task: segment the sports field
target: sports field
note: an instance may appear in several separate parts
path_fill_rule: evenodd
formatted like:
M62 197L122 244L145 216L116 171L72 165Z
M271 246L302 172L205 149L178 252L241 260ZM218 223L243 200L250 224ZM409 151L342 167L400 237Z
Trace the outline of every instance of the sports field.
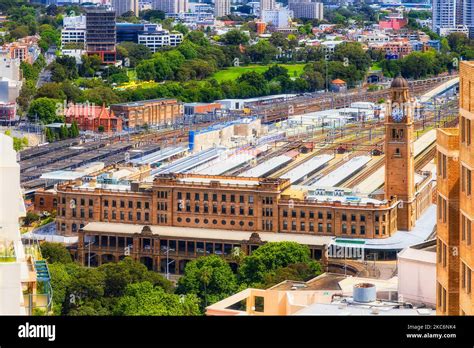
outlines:
M224 69L217 72L211 77L215 78L219 82L227 80L235 80L241 75L246 72L255 71L259 73L265 72L271 65L253 65L234 67ZM295 77L295 72L297 77L302 74L305 64L277 64L280 66L284 67L288 70L290 77Z

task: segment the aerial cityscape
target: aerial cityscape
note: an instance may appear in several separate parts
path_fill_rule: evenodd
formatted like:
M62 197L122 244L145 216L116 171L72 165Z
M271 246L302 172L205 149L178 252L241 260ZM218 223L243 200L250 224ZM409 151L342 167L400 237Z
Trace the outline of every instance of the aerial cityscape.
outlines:
M474 92L474 4L472 0L320 0L87 0L0 0L0 316L9 316L50 318L68 316L160 317L197 316L367 316L415 316L425 318L474 315L472 223L474 219L471 178L474 167ZM425 338L455 343L457 329L445 322L441 332L427 324ZM14 333L20 338L43 337L27 322Z

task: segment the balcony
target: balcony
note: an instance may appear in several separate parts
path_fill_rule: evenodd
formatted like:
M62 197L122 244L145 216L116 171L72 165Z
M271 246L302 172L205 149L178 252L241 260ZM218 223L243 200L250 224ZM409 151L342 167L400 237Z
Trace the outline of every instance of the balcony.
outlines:
M17 261L15 250L13 242L4 241L0 241L0 263L4 263L15 262Z

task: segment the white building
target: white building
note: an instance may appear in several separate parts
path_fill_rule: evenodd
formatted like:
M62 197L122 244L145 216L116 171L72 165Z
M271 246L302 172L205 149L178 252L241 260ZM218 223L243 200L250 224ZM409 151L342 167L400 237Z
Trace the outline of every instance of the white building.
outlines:
M23 296L23 284L30 280L29 270L23 245L21 241L19 225L19 221L20 217L24 217L26 212L22 196L20 185L20 167L17 162L16 153L13 149L13 142L12 138L0 133L0 256L0 315L22 315L26 314Z
M61 31L61 45L64 47L65 44L72 43L85 44L86 36L86 16L80 15L82 16L74 16L64 17L63 22L63 28Z
M82 56L86 54L87 53L85 50L81 49L62 49L61 51L62 55L67 56L74 57L76 61L76 64L81 64L82 60Z
M326 54L330 54L334 53L336 46L344 42L344 41L331 40L329 41L325 41L321 42L321 46L324 50Z
M469 36L469 30L468 26L464 25L461 24L454 27L439 28L439 32L438 30L439 35L443 36L447 36L452 33L461 33L467 36Z
M276 9L276 5L275 0L260 0L260 10L272 10Z
M290 0L288 4L289 9L293 11L294 18L308 18L322 20L323 18L323 2L314 2L311 0Z
M170 46L177 46L182 43L183 39L183 34L178 32L170 32L166 30L162 30L154 32L139 34L138 37L138 43L146 46L153 52L157 52L160 48Z
M20 69L20 60L16 59L12 59L5 57L1 57L0 60L0 77L8 78L8 79L20 81L21 80Z
M418 305L423 304L429 307L436 308L436 241L434 240L409 247L401 251L397 256L398 280L398 291L399 301L408 302Z
M272 25L278 29L283 28L289 28L291 25L291 19L293 16L293 11L289 10L285 8L274 10L265 10L261 11L261 20L268 25Z
M214 15L217 18L225 16L231 13L231 1L229 0L215 0Z
M0 103L15 103L17 98L19 97L20 92L22 84L22 80L14 80L4 77L0 77Z
M111 3L113 9L116 12L117 16L121 16L123 14L131 11L134 12L135 16L138 16L139 12L139 1L137 0L112 0Z

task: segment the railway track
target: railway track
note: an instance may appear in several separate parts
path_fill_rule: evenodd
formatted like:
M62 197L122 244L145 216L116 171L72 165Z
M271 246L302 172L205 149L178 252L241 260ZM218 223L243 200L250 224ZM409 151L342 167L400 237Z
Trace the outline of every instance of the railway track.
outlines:
M286 119L290 116L302 115L307 113L348 106L352 103L362 101L376 102L382 99L387 99L390 94L390 88L385 89L376 91L369 91L366 89L360 89L341 94L327 93L320 95L315 98L296 98L286 102L278 103L278 105L255 105L253 112L256 115L262 117L264 124ZM454 76L443 77L414 81L409 82L411 95L419 96L453 78Z

